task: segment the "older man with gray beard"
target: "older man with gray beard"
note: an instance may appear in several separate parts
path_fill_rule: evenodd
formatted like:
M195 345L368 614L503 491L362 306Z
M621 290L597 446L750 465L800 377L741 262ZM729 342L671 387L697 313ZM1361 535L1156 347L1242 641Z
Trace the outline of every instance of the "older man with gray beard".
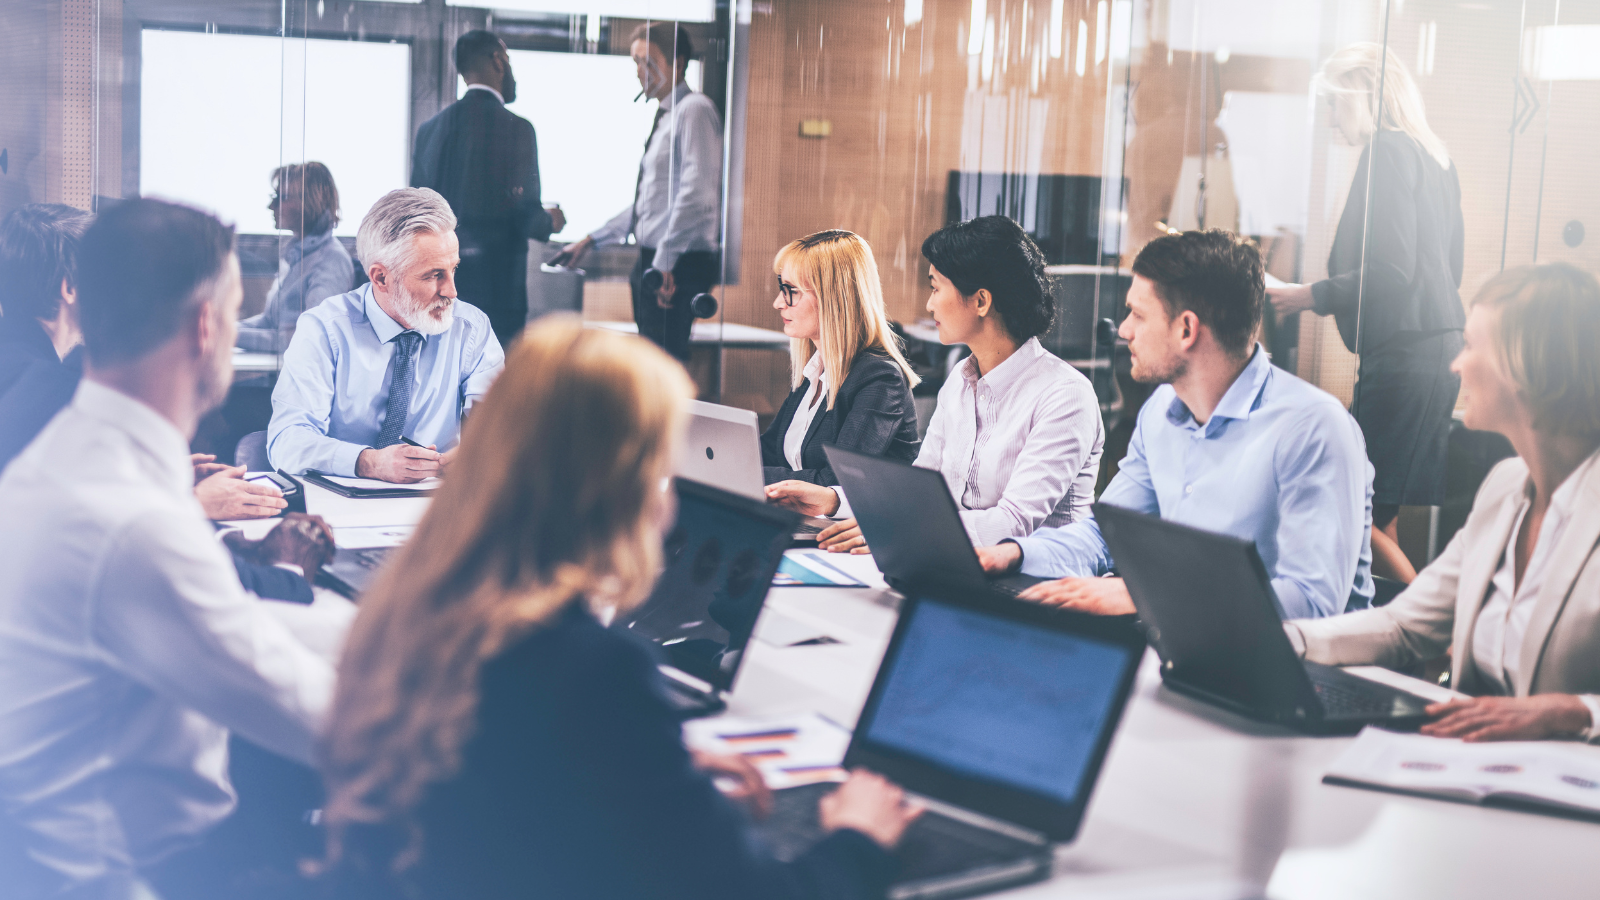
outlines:
M359 289L330 298L301 315L275 389L267 443L271 464L284 471L370 478L395 483L414 483L439 474L453 457L463 415L485 392L504 364L504 354L484 312L456 298L455 271L460 262L455 217L443 197L429 188L391 190L373 206L358 229L357 252L371 281Z

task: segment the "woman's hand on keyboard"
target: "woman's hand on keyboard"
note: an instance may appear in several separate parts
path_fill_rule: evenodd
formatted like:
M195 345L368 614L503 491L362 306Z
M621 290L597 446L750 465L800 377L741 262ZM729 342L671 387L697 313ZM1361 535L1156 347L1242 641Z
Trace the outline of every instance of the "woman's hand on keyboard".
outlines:
M838 790L820 799L820 822L827 832L850 828L865 834L886 849L891 850L898 844L905 830L924 810L923 804L908 801L902 788L879 775L865 770L856 769Z

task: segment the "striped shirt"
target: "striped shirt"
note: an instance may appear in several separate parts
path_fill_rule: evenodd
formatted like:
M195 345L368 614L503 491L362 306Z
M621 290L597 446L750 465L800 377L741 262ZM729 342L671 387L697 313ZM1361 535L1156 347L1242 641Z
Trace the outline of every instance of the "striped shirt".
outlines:
M1089 516L1104 440L1104 429L1096 396L1089 379L1030 338L1011 356L980 378L974 357L967 357L946 380L915 465L940 471L958 504L967 534L976 546L990 546L1010 537L1024 537L1041 527L1067 524ZM851 515L842 497L838 517Z

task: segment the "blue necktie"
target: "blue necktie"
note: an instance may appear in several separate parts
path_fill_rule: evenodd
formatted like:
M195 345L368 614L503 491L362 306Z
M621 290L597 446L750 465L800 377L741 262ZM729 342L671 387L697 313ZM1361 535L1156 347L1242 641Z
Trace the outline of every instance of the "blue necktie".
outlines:
M380 449L399 443L408 416L413 384L413 363L417 348L423 342L423 337L415 331L404 331L394 339L396 346L391 384L385 414L376 447Z

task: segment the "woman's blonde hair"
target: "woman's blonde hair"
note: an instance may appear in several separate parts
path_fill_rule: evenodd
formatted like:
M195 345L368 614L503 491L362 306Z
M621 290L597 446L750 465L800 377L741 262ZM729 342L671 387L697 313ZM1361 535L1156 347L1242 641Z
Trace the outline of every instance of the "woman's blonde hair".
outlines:
M901 370L912 388L921 381L904 357L897 338L890 328L882 296L881 281L872 250L866 241L852 232L835 229L818 232L787 244L774 258L774 272L780 274L786 266L794 266L799 284L817 295L821 338L820 349L809 339L797 338L791 341L792 386L798 387L804 379L804 369L814 353L820 352L828 381L827 408L831 409L857 353L864 349L882 350Z
M1448 169L1451 161L1446 146L1427 124L1423 100L1414 80L1396 54L1377 43L1363 42L1349 45L1333 54L1322 66L1313 82L1320 94L1347 101L1341 107L1357 119L1352 125L1364 142L1378 129L1401 131L1417 141L1441 167ZM1380 79L1382 84L1382 125L1378 126L1379 90Z
M1499 310L1498 353L1503 368L1531 411L1534 428L1551 434L1600 435L1600 283L1594 275L1565 262L1511 267L1489 279L1473 298L1471 306L1485 306Z
M325 752L329 863L338 863L351 825L394 827L404 838L398 856L386 862L397 872L415 862L423 847L414 812L430 786L455 775L475 721L482 665L524 635L546 624L572 601L629 607L645 597L660 568L665 485L693 389L682 367L645 340L583 327L576 318L553 317L532 326L511 346L504 371L467 421L458 457L416 531L366 593L342 656Z

